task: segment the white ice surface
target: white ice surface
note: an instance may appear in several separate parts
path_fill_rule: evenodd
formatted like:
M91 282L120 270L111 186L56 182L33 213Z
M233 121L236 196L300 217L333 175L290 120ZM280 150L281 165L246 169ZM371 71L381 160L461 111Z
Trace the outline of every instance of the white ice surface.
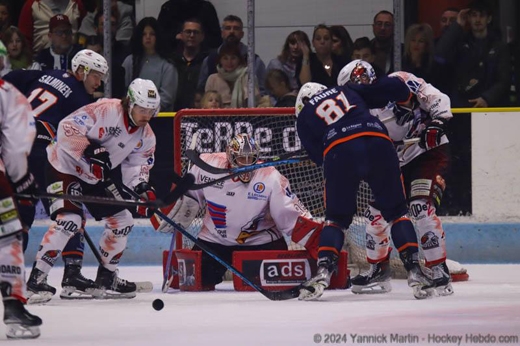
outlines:
M519 344L520 332L520 265L467 265L471 281L454 284L455 295L420 301L414 299L404 280L393 280L393 292L382 295L354 295L348 290L326 291L320 302L288 301L270 301L257 292L234 292L230 282L220 284L216 292L180 292L172 289L168 294L161 294L162 272L160 267L122 267L119 274L123 278L136 281L151 280L154 284L154 291L129 300L89 301L65 301L56 296L46 306L28 306L29 310L43 319L42 334L38 340L10 341L14 345L50 345L54 346L77 345L209 345L233 345L290 346L317 345L313 339L315 334L337 333L346 335L348 345L380 345L385 343L366 342L362 344L353 341L351 334L366 335L386 335L388 345L392 334L418 336L418 342L399 344L430 345L448 345L447 339L428 339L428 335L445 336L463 336L460 345L477 345L466 341L466 335L483 336L490 334L498 338L505 335L517 337L517 341L509 344ZM63 267L57 267L50 272L49 283L59 288ZM162 311L152 309L152 300L161 298L166 305ZM84 276L95 278L96 267L83 268ZM0 323L0 344L7 344L4 325ZM479 345L491 344L482 341Z

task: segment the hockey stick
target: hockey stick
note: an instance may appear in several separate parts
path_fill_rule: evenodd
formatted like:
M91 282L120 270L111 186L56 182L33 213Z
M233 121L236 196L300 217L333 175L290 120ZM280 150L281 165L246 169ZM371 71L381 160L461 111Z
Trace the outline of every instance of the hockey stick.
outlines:
M102 259L100 254L88 233L84 227L83 230L83 234L86 241L91 250L99 264L99 265L103 265ZM153 289L153 283L149 281L141 281L137 282L133 282L136 284L136 291L139 293L147 293L152 291Z
M173 232L168 255L166 265L162 287L162 291L163 293L167 293L170 286L174 278L175 273L172 273L171 263L172 261L176 238L176 232Z
M223 260L212 252L209 248L192 235L181 226L176 223L159 210L155 210L155 213L178 231L185 236L210 256L237 276L249 285L254 289L259 292L267 298L271 300L286 300L295 298L299 296L299 292L302 284L290 289L281 291L268 291L257 285L246 277L237 269ZM125 185L121 184L120 187L126 192L136 198L140 198L139 195Z
M130 207L135 207L140 206L157 208L164 207L170 204L161 200L149 201L141 201L121 199L112 198L108 197L94 196L74 195L64 194L56 194L43 192L39 192L36 194L16 194L17 198L35 199L39 199L43 198L50 199L64 199L84 203L98 204L119 206Z

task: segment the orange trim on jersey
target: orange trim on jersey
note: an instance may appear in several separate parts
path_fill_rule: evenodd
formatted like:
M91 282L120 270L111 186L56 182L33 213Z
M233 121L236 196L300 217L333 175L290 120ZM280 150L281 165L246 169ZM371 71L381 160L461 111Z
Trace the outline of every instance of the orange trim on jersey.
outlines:
M68 251L66 252L62 252L62 256L73 255L78 255L82 257L85 255L82 252L78 251Z
M397 249L399 251L397 252L402 252L404 250L409 247L418 247L418 243L405 243L405 244Z
M373 136L383 138L389 140L391 143L392 141L388 135L382 133L376 132L361 132L356 134L355 134L337 140L331 143L324 151L323 156L325 157L328 152L335 146L342 143L364 136Z
M44 121L40 121L45 128L48 132L49 133L51 138L55 138L56 136L56 135L53 128L46 122Z
M407 103L410 102L411 98L415 95L411 92L410 92L408 97L407 100L399 102L396 102L397 104L402 105Z
M407 217L401 217L399 218L395 220L394 219L394 224L395 224L402 221L409 221L411 220Z
M335 254L339 256L339 252L336 248L332 247L323 246L325 247L320 247L318 248L318 252L325 251L331 251L335 253Z

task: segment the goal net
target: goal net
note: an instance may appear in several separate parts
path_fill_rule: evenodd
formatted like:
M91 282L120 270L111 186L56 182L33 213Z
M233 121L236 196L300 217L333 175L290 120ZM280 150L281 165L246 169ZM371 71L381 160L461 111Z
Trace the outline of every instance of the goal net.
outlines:
M175 171L180 174L184 174L190 169L190 163L185 154L195 134L197 139L196 150L200 153L225 152L227 144L234 135L241 133L247 133L254 138L260 150L260 159L270 158L284 154L301 150L302 146L296 132L296 117L294 113L294 108L245 108L241 109L195 110L183 110L177 113L174 120L174 163ZM309 161L294 164L280 165L276 168L290 181L291 189L316 219L323 220L324 216L324 203L323 196L324 186L322 169ZM365 249L365 221L363 214L372 196L370 189L367 184L361 182L358 192L357 201L358 205L356 214L345 238L344 249L348 251L349 269L353 270L353 276L360 270L364 270L368 268ZM396 256L397 251L392 251L393 256L391 262L396 277L405 277L406 273L400 261ZM190 233L196 236L200 230L205 209L201 207L201 212L187 229ZM178 233L177 240L177 248L191 248L193 244L189 240ZM295 250L304 249L287 239L290 249Z

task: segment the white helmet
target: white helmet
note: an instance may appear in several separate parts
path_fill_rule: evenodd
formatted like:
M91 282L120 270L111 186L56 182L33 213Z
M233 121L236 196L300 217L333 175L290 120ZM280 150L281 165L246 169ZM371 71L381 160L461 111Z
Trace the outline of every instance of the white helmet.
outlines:
M160 105L160 96L157 89L155 85L151 80L136 78L131 83L128 88L127 96L128 96L130 101L129 110L130 118L131 116L132 110L135 105L138 105L144 108L151 109L155 109L154 118L159 113Z
M297 118L298 116L309 99L315 95L318 94L327 89L325 85L313 82L306 82L301 88L296 99L295 112Z
M232 138L227 147L226 150L227 157L229 162L232 167L240 167L253 165L257 163L259 156L259 149L256 144L253 138L246 133L241 133ZM253 172L245 172L247 173L240 174L239 178L242 182L247 183L251 180Z
M338 76L337 81L338 85L341 86L345 85L348 81L356 84L372 84L376 79L376 75L374 70L370 63L362 60L357 59L352 61L342 68ZM362 78L369 82L367 83L363 83Z
M103 80L106 82L108 75L108 70L109 68L106 59L101 55L89 49L85 49L80 51L73 57L72 62L72 70L75 74L79 67L83 66L85 73L85 78L88 73L92 70L97 71L104 74Z

